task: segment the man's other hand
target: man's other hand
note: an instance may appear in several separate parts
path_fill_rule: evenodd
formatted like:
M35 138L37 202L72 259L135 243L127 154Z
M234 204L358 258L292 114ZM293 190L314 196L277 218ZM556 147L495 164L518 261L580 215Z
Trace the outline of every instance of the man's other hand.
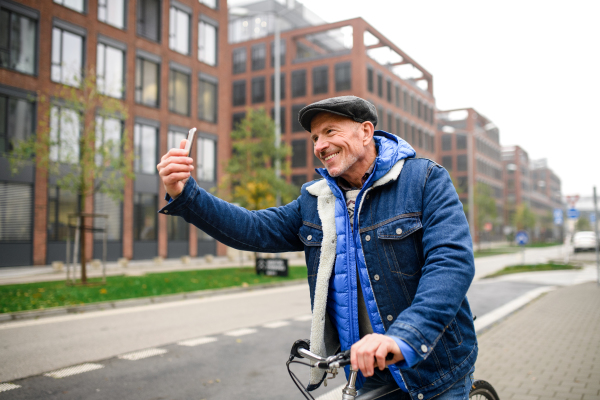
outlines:
M393 364L403 360L404 358L400 349L396 342L391 338L385 335L379 334L370 334L365 336L351 347L351 364L353 370L360 370L366 378L373 375L375 366L376 366L383 371L386 365ZM391 352L394 356L392 360L386 361L386 355Z
M167 193L173 198L176 198L183 190L185 184L191 175L191 172L194 168L192 164L193 160L192 158L187 156L186 151L184 150L187 140L183 139L180 144L180 149L171 149L161 158L161 162L157 165L157 169L161 178Z

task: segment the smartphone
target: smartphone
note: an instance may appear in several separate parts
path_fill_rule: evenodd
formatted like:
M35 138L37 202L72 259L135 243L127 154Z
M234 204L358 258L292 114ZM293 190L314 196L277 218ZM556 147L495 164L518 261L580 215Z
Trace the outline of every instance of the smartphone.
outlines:
M197 129L194 127L189 130L187 140L185 149L188 157L190 157L191 151L193 146L195 135L195 133Z

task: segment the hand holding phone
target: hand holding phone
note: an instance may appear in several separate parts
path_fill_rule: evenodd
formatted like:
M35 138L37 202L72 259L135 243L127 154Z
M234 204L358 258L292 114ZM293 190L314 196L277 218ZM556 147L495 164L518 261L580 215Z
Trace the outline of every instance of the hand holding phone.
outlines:
M195 135L195 133L197 129L194 127L189 130L185 148L186 152L188 157L190 157L191 151L193 146Z

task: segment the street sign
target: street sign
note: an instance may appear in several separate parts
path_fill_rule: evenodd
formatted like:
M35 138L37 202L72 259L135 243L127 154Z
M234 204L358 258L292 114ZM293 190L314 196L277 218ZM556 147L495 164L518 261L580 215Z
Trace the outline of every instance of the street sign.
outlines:
M526 231L520 231L516 233L515 239L517 244L523 246L527 244L529 240L529 237Z
M257 258L256 261L256 270L257 274L263 274L267 276L281 276L288 277L288 259L281 259L277 258L273 259Z
M591 224L592 222L592 224L596 222L596 217L595 212L594 214L593 212L589 214L589 220Z
M569 219L578 219L580 214L578 210L574 208L570 208L567 212L567 215Z
M563 210L561 209L554 209L553 213L554 223L556 225L562 225L563 223Z

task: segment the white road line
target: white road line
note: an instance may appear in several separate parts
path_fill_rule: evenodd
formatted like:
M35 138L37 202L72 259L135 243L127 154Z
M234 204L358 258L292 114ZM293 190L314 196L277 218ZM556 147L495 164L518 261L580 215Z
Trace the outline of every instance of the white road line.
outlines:
M205 344L217 341L217 338L213 337L201 337L199 338L191 339L178 342L177 344L181 346L185 346L192 347L203 344Z
M312 320L312 315L310 314L306 315L300 316L294 318L295 321L307 321Z
M317 400L341 400L342 398L342 390L345 386L345 384L343 384L338 387L328 392L323 394L320 396L315 399Z
M555 286L545 286L532 290L494 310L489 313L477 318L474 323L476 332L479 332L484 329L530 302L541 295L555 289Z
M288 321L275 321L263 325L264 328L270 328L272 329L290 325L290 322Z
M0 383L0 392L3 392L8 391L14 389L20 388L21 386L9 383Z
M61 369L50 372L44 374L44 376L50 377L58 379L91 371L99 369L104 368L104 365L91 363L82 364Z
M240 336L256 333L257 331L256 329L250 328L243 328L241 329L235 330L224 333L224 335L231 336L235 337Z
M118 356L119 359L123 359L127 360L134 361L162 354L167 353L167 350L158 348L152 348L139 351L129 353Z

